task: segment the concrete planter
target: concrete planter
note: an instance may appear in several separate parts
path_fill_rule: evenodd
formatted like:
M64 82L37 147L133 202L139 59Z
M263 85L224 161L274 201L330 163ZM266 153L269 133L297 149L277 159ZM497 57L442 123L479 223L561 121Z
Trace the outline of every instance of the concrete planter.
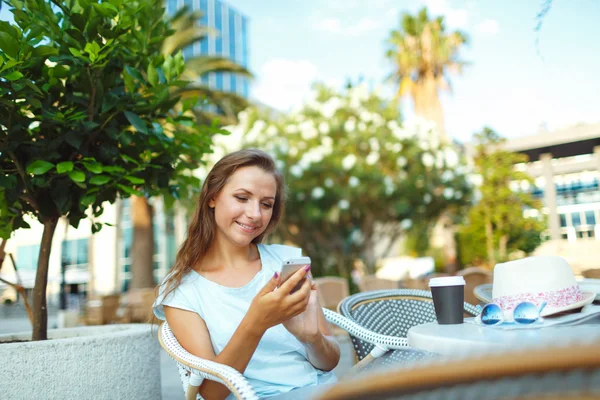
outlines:
M30 333L0 335L0 397L8 399L31 399L35 398L52 399L147 399L161 399L161 384L159 350L160 346L155 333L151 333L150 324L124 324L116 325L95 326L48 330L48 340L33 342L1 343L6 341L19 340L30 340Z

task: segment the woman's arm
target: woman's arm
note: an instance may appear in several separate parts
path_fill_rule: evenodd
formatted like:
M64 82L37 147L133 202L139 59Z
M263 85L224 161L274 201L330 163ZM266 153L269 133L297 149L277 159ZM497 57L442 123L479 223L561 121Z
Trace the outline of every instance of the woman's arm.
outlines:
M318 326L319 330L318 334L303 343L306 348L309 362L316 368L326 371L330 371L334 369L339 362L340 356L340 351L339 346L328 326L325 316L317 300L316 300L318 319ZM314 300L311 298L310 303ZM311 308L310 304L307 308ZM316 298L316 291L314 297Z
M263 335L264 331L248 322L247 318L244 318L234 333L231 339L222 352L215 356L208 330L204 321L197 313L165 306L164 311L168 322L179 343L188 351L196 356L230 366L242 373L246 368ZM229 395L229 388L215 381L205 380L199 388L199 392L204 399L223 399Z
M243 374L262 337L267 329L300 314L305 310L310 292L305 290L300 290L292 294L289 293L307 274L308 270L302 269L297 272L276 290L280 278L277 273L254 298L246 314L228 343L218 355L214 353L209 332L204 320L196 313L171 307L164 306L165 316L178 342L190 353L202 358L230 366ZM229 389L217 381L206 380L200 385L199 392L202 397L208 399L224 399L229 393Z

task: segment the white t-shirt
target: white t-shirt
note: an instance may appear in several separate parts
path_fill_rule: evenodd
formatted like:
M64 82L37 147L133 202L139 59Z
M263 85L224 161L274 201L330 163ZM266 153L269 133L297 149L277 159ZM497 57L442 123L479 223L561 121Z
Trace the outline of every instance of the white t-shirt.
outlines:
M195 312L201 316L205 322L211 337L212 344L215 354L219 354L227 344L243 318L255 296L272 277L275 272L280 272L282 261L288 258L301 256L301 249L282 245L269 245L257 244L262 268L249 283L239 288L225 287L207 279L193 271L184 276L180 285L164 299L164 283L160 288L158 297L153 306L154 313L160 320L165 320L163 305ZM305 347L280 324L267 330L258 345L244 373L259 397L265 397L287 392L296 388L335 382L336 378L332 372L325 372L317 369L308 361ZM232 394L227 399L234 399Z

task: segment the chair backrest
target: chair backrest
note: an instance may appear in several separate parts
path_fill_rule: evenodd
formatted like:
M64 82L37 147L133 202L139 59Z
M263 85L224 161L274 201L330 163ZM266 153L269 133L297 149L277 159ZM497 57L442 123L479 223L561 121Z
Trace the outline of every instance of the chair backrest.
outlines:
M374 275L364 275L358 283L359 288L361 292L366 292L376 290L381 290L398 289L400 284L399 285L399 281L396 281L380 278Z
M596 268L598 269L588 269L581 272L582 276L585 278L596 279L600 279L600 268Z
M491 283L493 278L492 273L488 270L484 268L478 267L470 267L465 269L458 271L456 275L461 275L465 280L465 285L464 289L465 297L465 301L472 304L477 304L479 301L474 292L474 288L482 284L487 284Z
M435 321L436 317L430 291L403 289L395 290L382 290L355 294L341 302L338 308L339 313L367 329L380 334L401 337L407 337L408 330L415 325ZM374 345L351 336L352 341L358 359L361 360L370 353ZM474 306L465 302L464 309L467 316L474 316L479 313Z
M350 295L348 282L345 278L337 277L320 277L314 279L317 287L319 301L321 306L332 310L336 310L339 303L344 299Z
M336 385L319 397L318 400L389 399L416 400L433 399L483 399L487 400L512 399L583 399L600 398L600 340L585 343L553 348L521 349L499 354L489 354L455 360L436 360L418 365L413 364L410 368L397 368L361 377Z
M120 304L121 294L112 294L110 295L105 295L101 297L102 307L102 323L107 324L111 323L115 318Z
M474 294L477 299L482 303L488 303L492 302L493 285L490 283L485 283L487 284L482 284L475 287L474 290Z
M156 297L156 288L141 288L139 289L130 289L127 293L127 307L130 309L131 322L148 322L152 315L152 305Z

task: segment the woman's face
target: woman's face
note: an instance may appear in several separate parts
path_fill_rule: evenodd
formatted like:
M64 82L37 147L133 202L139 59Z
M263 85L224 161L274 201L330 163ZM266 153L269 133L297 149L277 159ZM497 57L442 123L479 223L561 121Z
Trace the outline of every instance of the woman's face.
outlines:
M277 188L275 177L270 173L256 166L242 167L232 174L225 185L216 198L209 201L209 206L214 209L217 232L216 240L225 240L237 246L247 246L258 236L265 231L271 219Z

